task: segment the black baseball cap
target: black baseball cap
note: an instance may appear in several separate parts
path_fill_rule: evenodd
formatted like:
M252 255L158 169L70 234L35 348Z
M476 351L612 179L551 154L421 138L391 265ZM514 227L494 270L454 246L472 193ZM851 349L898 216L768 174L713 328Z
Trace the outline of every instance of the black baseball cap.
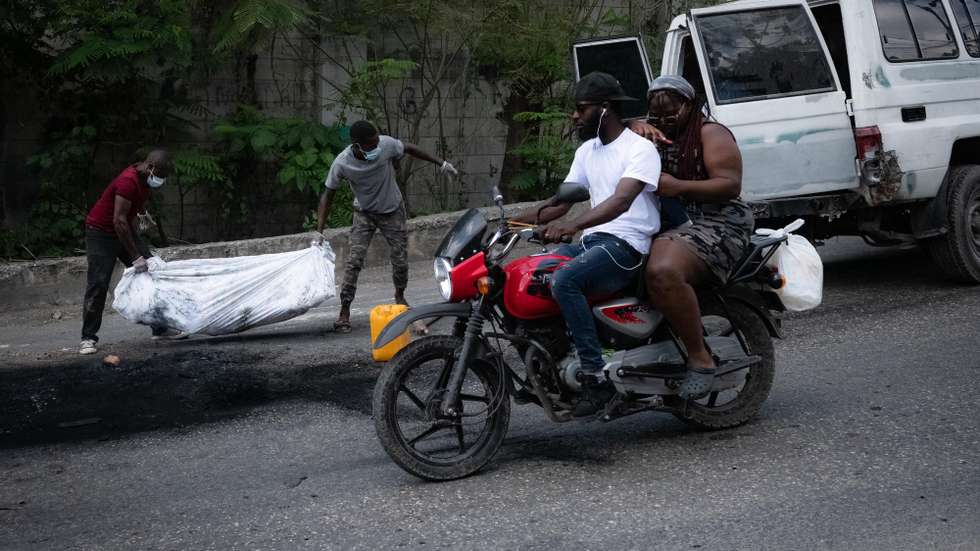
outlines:
M610 74L598 71L594 71L586 75L579 80L575 87L575 91L574 98L576 102L597 101L595 102L610 101L636 101L636 98L626 96L624 91L618 80Z

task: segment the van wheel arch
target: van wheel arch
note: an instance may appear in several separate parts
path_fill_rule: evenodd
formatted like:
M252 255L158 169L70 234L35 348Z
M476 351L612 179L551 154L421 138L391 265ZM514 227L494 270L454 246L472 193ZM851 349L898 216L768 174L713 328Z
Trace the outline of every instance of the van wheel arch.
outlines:
M949 168L969 164L976 164L980 158L980 136L959 139L953 144L949 164Z

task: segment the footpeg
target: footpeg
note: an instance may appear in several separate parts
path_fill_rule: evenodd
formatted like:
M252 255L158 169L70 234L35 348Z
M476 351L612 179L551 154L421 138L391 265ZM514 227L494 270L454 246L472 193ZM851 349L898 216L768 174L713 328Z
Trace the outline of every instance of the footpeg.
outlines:
M586 372L581 370L575 372L574 378L581 386L587 386L599 384L605 380L601 371L597 373Z
M727 361L719 363L714 377L717 377L754 366L763 359L759 356L753 355L742 358Z

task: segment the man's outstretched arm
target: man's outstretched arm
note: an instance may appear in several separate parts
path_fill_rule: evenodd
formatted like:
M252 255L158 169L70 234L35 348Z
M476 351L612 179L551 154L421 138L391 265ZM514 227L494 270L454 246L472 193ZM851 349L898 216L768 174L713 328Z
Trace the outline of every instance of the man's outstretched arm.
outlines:
M437 157L423 150L414 144L404 143L405 153L422 160L430 162L440 166L440 171L444 174L451 176L455 176L458 175L458 171L452 164L445 160Z

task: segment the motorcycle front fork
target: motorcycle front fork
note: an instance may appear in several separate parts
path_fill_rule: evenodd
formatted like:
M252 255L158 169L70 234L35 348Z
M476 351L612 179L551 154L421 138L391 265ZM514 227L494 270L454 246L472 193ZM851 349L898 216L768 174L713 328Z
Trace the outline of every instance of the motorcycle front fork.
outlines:
M463 342L459 356L454 360L447 387L445 396L440 406L440 413L449 418L455 418L461 415L459 398L466 375L467 369L480 347L485 316L483 312L484 297L482 297L472 304L471 314L466 322L463 334Z

